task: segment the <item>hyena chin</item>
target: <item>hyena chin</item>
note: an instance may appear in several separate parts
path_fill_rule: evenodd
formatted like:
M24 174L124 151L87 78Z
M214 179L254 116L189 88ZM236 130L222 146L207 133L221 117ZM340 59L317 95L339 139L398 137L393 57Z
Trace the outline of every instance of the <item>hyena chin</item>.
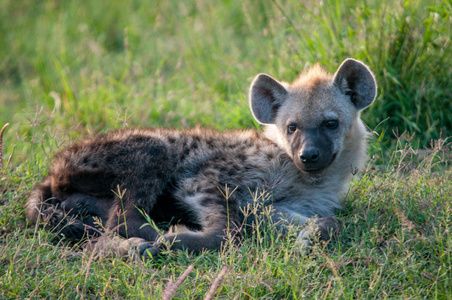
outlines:
M328 239L338 226L333 214L340 208L340 197L354 174L363 167L366 157L366 140L368 135L360 118L360 112L374 101L376 94L376 82L370 70L361 62L347 58L334 75L330 75L317 66L302 74L291 84L279 82L266 74L259 74L252 83L249 96L250 107L255 119L266 127L263 133L255 130L218 132L199 128L182 131L163 129L129 129L117 131L75 144L56 155L47 177L30 193L26 208L27 217L31 222L59 232L68 238L78 240L91 236L101 235L93 248L100 252L111 251L119 255L135 254L139 257L148 258L159 253L162 248L185 249L191 252L220 249L229 228L239 229L254 221L243 212L257 200L252 195L264 190L271 196L261 200L260 207L271 205L273 212L271 216L280 233L286 232L287 224L309 224L299 233L298 244L307 248L311 237L316 231L320 239ZM167 223L171 229L163 233L154 226L148 226L151 219L155 224ZM226 197L225 187L229 187L235 191ZM100 234L101 230L114 234Z

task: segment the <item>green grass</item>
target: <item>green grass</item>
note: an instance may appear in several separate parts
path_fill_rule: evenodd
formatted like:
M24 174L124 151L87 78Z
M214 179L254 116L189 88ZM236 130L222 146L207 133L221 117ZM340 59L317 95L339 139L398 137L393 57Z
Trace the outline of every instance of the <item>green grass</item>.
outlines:
M5 166L0 178L0 298L160 298L169 280L175 281L190 264L195 268L175 292L178 299L203 299L223 266L231 266L216 294L220 299L298 299L302 298L343 299L401 298L452 299L452 205L451 140L446 138L452 135L452 1L322 1L255 1L88 1L35 1L5 0L0 3L0 127L9 122L4 138ZM56 235L27 226L24 210L27 192L44 177L55 153L72 142L115 128L160 126L181 128L199 125L223 129L256 127L248 108L247 91L254 75L263 72L285 81L292 81L299 72L318 62L332 73L347 56L363 60L375 73L379 85L377 102L363 113L363 118L374 132L370 145L370 161L368 169L359 181L354 182L340 214L341 232L335 240L315 247L309 256L300 255L294 246L295 230L286 238L275 235L267 221L241 244L223 251L195 256L172 251L159 260L145 264L114 259L93 260L89 255L58 241Z

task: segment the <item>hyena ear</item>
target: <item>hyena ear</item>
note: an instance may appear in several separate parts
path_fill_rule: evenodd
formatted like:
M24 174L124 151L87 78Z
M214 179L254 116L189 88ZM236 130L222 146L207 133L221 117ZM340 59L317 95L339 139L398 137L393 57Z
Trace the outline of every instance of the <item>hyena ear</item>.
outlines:
M351 100L357 109L361 110L371 105L375 98L377 88L374 76L367 66L361 62L350 58L344 61L339 68L334 77L334 83L344 95L349 95Z
M260 74L255 77L250 88L249 101L250 107L254 117L259 123L266 124L275 124L275 117L278 109L284 101L287 95L287 91L282 84L270 76L265 74Z

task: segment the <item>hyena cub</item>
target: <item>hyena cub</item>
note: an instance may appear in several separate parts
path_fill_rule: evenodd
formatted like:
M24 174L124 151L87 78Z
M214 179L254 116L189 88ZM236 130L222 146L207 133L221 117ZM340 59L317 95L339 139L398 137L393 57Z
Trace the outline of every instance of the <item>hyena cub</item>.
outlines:
M158 254L163 245L171 245L171 249L186 249L193 252L220 248L228 228L239 228L251 221L244 215L244 208L253 203L253 192L265 190L271 195L261 205L271 205L273 209L272 219L278 224L302 224L312 217L321 239L329 239L329 232L338 228L333 216L340 207L340 196L357 170L362 169L366 156L366 140L368 135L360 118L360 112L374 101L376 94L376 84L373 74L362 62L347 58L332 77L317 65L290 84L279 82L266 74L258 74L250 86L249 103L255 119L266 126L264 133L255 130L220 132L199 128L181 131L162 129L129 129L112 132L103 136L78 143L57 154L48 176L30 193L25 213L30 221L60 232L70 239L81 239L86 236L95 235L100 226L125 238L116 247L129 247L144 257ZM171 230L160 236L153 226L147 226L146 216L156 223L165 223L173 225ZM299 233L299 243L306 246L311 233L310 229ZM236 190L225 199L224 190L226 186Z

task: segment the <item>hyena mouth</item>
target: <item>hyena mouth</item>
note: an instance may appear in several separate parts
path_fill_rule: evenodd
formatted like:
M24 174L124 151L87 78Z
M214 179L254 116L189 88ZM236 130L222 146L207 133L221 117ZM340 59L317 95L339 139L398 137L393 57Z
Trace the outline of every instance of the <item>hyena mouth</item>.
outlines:
M331 157L329 161L320 165L314 164L301 164L301 169L305 172L309 173L310 174L316 174L321 172L331 165L335 160L337 155L337 153L334 153Z

